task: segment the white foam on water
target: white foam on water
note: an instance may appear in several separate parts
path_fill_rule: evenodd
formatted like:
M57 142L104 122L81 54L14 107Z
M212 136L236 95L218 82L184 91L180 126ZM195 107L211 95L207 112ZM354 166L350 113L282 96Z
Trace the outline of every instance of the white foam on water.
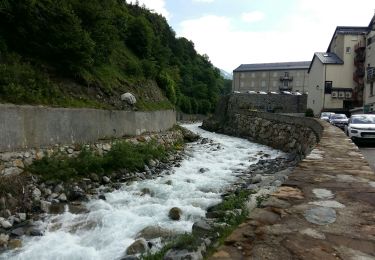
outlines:
M201 144L199 141L188 145L187 150L188 156L181 162L181 166L173 169L173 174L125 185L119 190L105 194L107 200L91 200L86 205L90 213L80 214L73 214L69 212L59 215L50 215L46 221L48 228L44 236L40 237L26 237L23 241L23 247L17 251L11 251L0 255L0 259L24 259L33 260L56 259L62 260L83 259L117 259L124 255L126 248L134 242L137 234L147 226L159 226L179 233L190 232L195 221L204 216L207 208L220 202L221 200L220 194L229 186L236 181L239 171L245 170L249 165L257 162L261 157L262 153L269 154L271 159L284 154L267 146L252 143L243 139L208 132L199 128L199 124L182 125L204 137L213 140L214 144ZM173 207L179 207L182 211L181 221L174 221L169 219L168 212ZM148 188L153 195L142 195L142 188ZM209 169L203 173L198 172L202 168ZM165 183L171 180L171 186Z

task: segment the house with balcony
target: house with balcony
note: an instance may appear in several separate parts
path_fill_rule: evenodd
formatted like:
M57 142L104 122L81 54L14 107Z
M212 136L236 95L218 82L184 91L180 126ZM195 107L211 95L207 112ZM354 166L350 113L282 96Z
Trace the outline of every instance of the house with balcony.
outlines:
M375 113L375 91L374 87L375 77L375 14L370 22L368 28L368 32L366 36L366 44L363 48L365 57L365 62L364 60L365 67L364 72L365 70L364 85L364 101L363 112L368 113Z
M232 91L245 92L249 91L276 92L287 91L304 93L307 91L308 81L308 74L307 72L311 61L302 61L300 62L290 62L268 63L242 64L233 71L233 76Z
M309 78L307 107L312 108L315 114L319 114L323 111L328 111L345 113L349 114L351 109L363 106L363 95L365 71L365 61L364 46L369 27L360 27L338 26L335 30L326 52L319 52L315 53L308 70Z

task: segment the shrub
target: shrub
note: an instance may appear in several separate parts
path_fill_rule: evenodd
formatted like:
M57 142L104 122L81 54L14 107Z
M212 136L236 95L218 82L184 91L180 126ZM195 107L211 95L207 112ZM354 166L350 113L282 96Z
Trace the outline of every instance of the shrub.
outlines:
M311 108L307 108L305 112L305 116L308 117L314 117L314 113L312 109Z

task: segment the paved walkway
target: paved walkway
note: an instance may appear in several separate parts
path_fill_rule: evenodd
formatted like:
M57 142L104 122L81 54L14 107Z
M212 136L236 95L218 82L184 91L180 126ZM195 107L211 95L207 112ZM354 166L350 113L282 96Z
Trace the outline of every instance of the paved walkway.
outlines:
M322 139L310 155L303 160L289 177L288 181L264 203L262 208L258 208L252 211L247 221L231 234L213 256L209 258L217 260L226 259L317 259L321 260L340 259L359 259L364 260L375 259L375 175L358 149L345 135L342 131L325 123L325 128Z

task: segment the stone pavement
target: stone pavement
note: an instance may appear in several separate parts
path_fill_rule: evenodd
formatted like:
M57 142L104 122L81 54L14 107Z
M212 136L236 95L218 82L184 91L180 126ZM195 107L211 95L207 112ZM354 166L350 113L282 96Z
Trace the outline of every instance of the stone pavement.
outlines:
M325 128L320 142L311 153L298 165L285 183L267 201L263 202L261 208L257 208L250 213L247 221L239 226L225 241L209 259L221 260L230 259L317 259L321 260L340 259L359 259L364 260L375 259L375 174L356 146L348 139L342 131L323 122Z

